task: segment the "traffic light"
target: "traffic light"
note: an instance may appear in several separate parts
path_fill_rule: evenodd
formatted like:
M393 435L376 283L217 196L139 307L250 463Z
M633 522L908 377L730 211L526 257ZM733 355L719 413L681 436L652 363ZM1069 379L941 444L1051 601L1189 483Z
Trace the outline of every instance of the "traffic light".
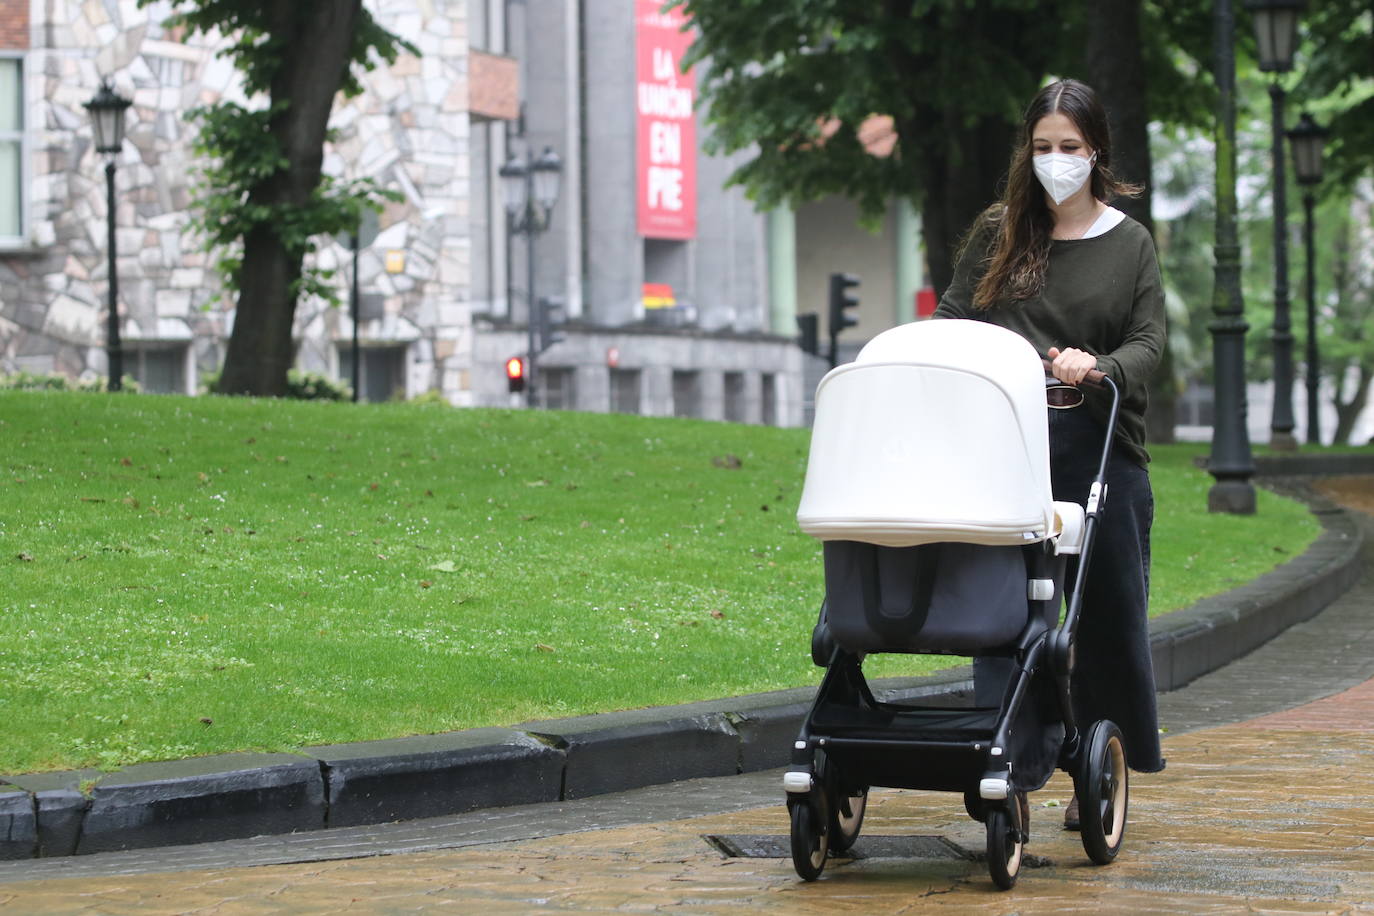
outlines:
M819 355L819 316L815 313L808 313L795 316L800 333L798 342L800 347L804 352L814 356Z
M524 391L526 382L526 362L524 357L516 356L508 359L505 364L505 369L508 382L508 392L517 393Z
M560 328L566 323L566 311L563 299L559 297L541 297L539 301L538 318L538 347L537 352L541 353L567 337Z
M857 317L848 313L849 309L859 306L858 295L849 288L860 286L860 280L857 276L847 273L832 273L829 277L829 332L832 338L846 328L854 326L858 323Z

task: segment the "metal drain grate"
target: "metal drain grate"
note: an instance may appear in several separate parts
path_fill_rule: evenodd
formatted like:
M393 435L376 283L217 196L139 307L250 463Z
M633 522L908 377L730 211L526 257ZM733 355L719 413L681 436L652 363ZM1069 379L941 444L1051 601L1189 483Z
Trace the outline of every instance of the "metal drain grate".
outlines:
M974 858L966 850L943 837L922 835L905 836L862 835L849 851L837 857L857 859L894 858L921 859L947 859L970 860ZM727 858L791 858L790 837L774 835L703 835L704 840Z

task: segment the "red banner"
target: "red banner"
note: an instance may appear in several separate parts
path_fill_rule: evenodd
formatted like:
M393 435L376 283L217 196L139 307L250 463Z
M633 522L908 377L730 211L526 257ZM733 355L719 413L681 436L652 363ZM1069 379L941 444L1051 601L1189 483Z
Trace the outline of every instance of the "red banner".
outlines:
M635 0L637 59L636 103L637 113L637 189L639 234L647 238L690 239L696 235L696 152L694 110L695 92L694 74L680 71L680 62L692 42L692 34L681 30L688 20L678 9L668 13L659 12L663 0Z

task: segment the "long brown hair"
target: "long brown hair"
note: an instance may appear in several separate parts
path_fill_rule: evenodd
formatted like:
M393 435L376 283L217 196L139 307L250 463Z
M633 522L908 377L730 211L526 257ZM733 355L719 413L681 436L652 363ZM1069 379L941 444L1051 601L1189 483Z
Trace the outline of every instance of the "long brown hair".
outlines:
M1033 131L1042 118L1057 112L1069 118L1082 135L1085 143L1097 156L1090 178L1092 197L1107 203L1117 196L1136 196L1142 189L1118 180L1111 172L1111 144L1106 112L1093 89L1081 81L1066 79L1051 83L1038 92L1025 111L1019 142L1013 153L1002 198L979 216L965 243L965 247L976 237L993 236L985 261L987 267L973 294L973 306L985 310L1004 298L1015 302L1036 296L1044 287L1054 221L1043 190L1033 171Z

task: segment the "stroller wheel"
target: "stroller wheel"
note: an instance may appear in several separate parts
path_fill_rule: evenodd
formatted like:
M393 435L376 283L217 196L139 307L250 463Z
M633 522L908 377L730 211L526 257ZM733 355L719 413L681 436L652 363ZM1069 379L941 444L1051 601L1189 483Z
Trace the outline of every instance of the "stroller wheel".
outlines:
M851 785L844 780L841 771L823 753L818 752L816 759L817 785L823 788L828 816L827 826L829 850L831 854L843 853L850 849L859 836L866 808L867 788Z
M806 881L815 881L823 871L828 851L828 837L826 804L821 801L819 812L811 799L803 798L789 804L791 819L791 851L794 867L799 877ZM819 801L825 799L824 790L813 792L812 798Z
M859 836L866 808L867 788L857 789L856 794L849 794L838 797L832 810L829 827L829 837L830 850L834 853L843 853L850 849Z
M990 875L995 885L1002 890L1009 890L1015 885L1023 857L1024 843L1024 825L1019 823L1024 808L1019 794L1008 800L1010 806L990 808L986 814L987 859Z
M1085 851L1093 863L1100 865L1110 864L1115 858L1123 842L1128 806L1128 775L1122 735L1118 727L1109 720L1098 720L1088 735L1079 777L1074 781L1080 807L1080 832Z

